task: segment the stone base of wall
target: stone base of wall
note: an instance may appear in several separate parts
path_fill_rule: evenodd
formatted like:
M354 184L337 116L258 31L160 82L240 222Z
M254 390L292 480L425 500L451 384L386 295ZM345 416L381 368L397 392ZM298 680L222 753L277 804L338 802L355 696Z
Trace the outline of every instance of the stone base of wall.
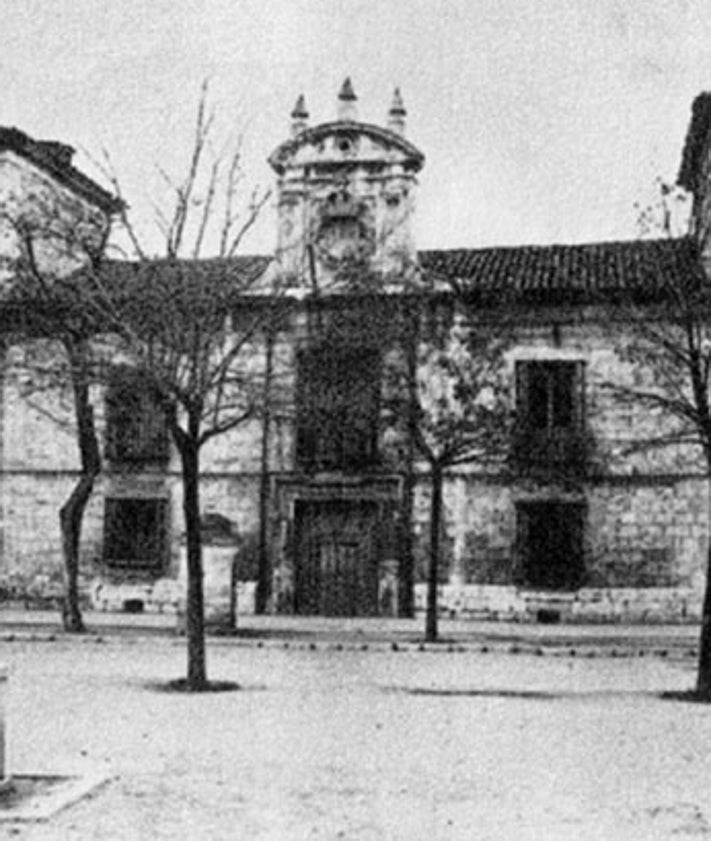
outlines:
M118 583L95 580L90 589L90 602L92 609L104 612L135 612L160 613L177 611L182 589L176 579L160 578L153 582L122 582Z
M572 593L535 592L512 586L480 585L450 585L439 587L439 606L441 615L460 619L527 622L634 623L674 623L695 622L699 620L702 606L700 594L689 588L584 588ZM419 613L426 610L426 584L416 584L415 589L415 608Z
M178 579L162 578L152 583L109 583L98 581L94 583L90 591L90 604L92 609L104 612L135 612L184 614L185 584ZM216 597L206 592L205 603L206 620L211 623L220 624L229 612L229 596L226 600L221 593ZM254 609L256 582L238 582L236 589L237 615L253 615Z
M466 620L529 622L630 623L679 623L700 621L702 595L689 588L584 588L573 593L536 592L503 585L450 584L439 586L439 607L442 616ZM184 613L185 585L180 579L162 578L150 583L112 583L96 579L89 588L89 604L92 609L107 612ZM236 595L237 615L254 615L256 582L238 582ZM215 625L222 622L229 606L222 592L213 597L206 592L206 618ZM420 613L426 610L426 584L416 584L415 589L415 610Z

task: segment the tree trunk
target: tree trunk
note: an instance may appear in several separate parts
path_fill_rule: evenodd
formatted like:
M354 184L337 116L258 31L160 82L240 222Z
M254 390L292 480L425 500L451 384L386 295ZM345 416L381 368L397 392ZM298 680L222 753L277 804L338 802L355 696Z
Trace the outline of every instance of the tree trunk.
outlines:
M440 551L443 474L442 467L434 462L431 466L431 501L430 524L430 549L428 577L425 640L434 643L438 638L438 586Z
M269 517L269 439L271 423L271 385L273 365L273 352L274 338L273 331L270 327L265 338L266 344L265 375L263 398L262 438L260 460L259 522L258 577L255 595L255 612L260 615L265 613L271 592L271 581L268 543L269 531L268 527Z
M405 347L407 371L407 438L404 470L403 493L399 526L399 560L398 613L401 617L414 617L414 569L412 521L413 517L413 503L415 480L415 429L417 422L416 411L417 405L417 366L416 351L418 314L407 313L408 321L406 326Z
M408 454L405 474L403 484L403 495L398 526L399 543L398 576L398 616L412 618L414 614L414 598L413 527L414 465L414 459L410 459Z
M180 437L178 444L182 462L183 502L187 549L187 588L186 611L187 661L187 687L189 691L200 691L207 688L204 610L203 575L201 545L199 489L199 448L195 437L185 435Z
M60 509L60 522L64 563L65 592L62 602L62 621L65 632L80 633L86 630L80 608L78 580L79 574L79 553L81 530L85 508L93 489L95 475L82 475L69 498Z
M708 488L708 534L706 578L701 620L701 626L696 691L698 696L711 702L711 468L707 482Z
M84 343L65 340L65 347L70 363L78 440L81 462L81 475L70 496L60 510L60 522L64 568L65 590L62 605L63 628L68 632L79 633L86 631L79 604L79 561L80 543L84 512L93 490L95 480L101 469L101 459L94 421L93 409L89 399L89 378L87 370L86 349Z

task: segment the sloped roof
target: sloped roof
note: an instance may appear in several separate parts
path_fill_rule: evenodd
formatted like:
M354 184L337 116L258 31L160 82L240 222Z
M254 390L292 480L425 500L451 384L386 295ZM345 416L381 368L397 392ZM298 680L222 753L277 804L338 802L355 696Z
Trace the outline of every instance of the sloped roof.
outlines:
M75 150L71 146L54 141L39 141L32 138L17 128L0 126L0 151L9 150L26 159L50 175L75 193L98 207L105 212L110 214L120 211L122 202L73 166L71 162Z
M233 283L242 288L254 282L264 273L273 258L262 255L241 255L229 258L185 259L171 260L165 258L142 261L104 260L102 266L102 273L105 280L116 287L140 277L148 279L154 273L166 278L189 275L202 280L206 283L227 284Z
M665 284L701 279L702 275L696 244L689 238L638 240L576 245L558 245L436 250L425 250L418 253L421 269L435 279L457 285L471 297L495 303L504 294L523 304L581 304L605 302L629 296L639 301L663 299ZM105 261L106 277L112 285L130 284L142 272L147 281L152 272L160 272L164 278L173 273L188 273L228 289L234 282L235 292L256 281L272 262L270 256L248 255L225 259L183 260L176 261L158 260L141 263Z
M682 159L677 181L680 186L692 192L696 190L696 182L704 149L708 143L711 124L711 93L703 92L696 97L692 105L692 114L682 153Z
M698 252L694 242L690 238L641 240L575 245L556 245L419 251L421 268L444 280L456 281L472 296L492 297L499 293L514 293L515 298L532 302L591 303L617 296L631 294L638 298L653 298L660 295L665 283L699 276Z

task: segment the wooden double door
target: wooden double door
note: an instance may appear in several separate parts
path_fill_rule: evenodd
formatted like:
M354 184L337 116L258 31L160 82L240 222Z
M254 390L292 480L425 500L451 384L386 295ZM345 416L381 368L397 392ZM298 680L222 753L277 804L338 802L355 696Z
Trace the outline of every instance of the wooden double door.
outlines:
M294 602L295 612L299 614L333 616L368 616L378 614L378 587L380 544L378 508L377 504L365 501L340 501L298 501L295 510Z

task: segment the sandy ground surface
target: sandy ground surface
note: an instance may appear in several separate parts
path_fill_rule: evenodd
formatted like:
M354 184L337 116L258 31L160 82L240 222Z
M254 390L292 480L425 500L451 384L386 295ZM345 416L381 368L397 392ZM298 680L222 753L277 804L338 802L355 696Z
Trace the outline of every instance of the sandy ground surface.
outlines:
M32 841L84 841L88 839L234 839L286 841L305 839L415 839L537 839L634 839L711 839L711 707L660 698L660 692L692 688L695 661L681 652L643 656L570 656L564 649L514 654L501 650L425 651L301 644L256 646L215 639L209 646L209 667L212 678L239 681L240 692L189 695L161 692L161 684L185 673L185 642L168 636L121 635L90 641L17 641L0 643L0 661L9 664L7 766L10 773L106 773L111 779L101 790L42 825L0 825L0 837Z

